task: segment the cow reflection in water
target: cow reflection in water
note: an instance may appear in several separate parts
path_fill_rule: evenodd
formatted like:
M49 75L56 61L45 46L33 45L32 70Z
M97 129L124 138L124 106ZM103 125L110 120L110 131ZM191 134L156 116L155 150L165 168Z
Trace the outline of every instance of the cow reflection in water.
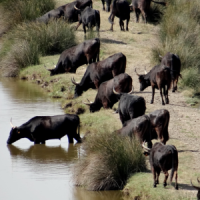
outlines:
M62 163L67 164L65 163L70 162L78 158L80 153L80 145L76 144L77 145L69 144L68 149L64 148L60 146L53 147L42 145L33 145L31 146L27 149L22 149L13 145L8 145L7 147L10 152L11 157L15 159L22 159L26 160L26 163L29 159L31 162L32 163L38 163L53 164Z

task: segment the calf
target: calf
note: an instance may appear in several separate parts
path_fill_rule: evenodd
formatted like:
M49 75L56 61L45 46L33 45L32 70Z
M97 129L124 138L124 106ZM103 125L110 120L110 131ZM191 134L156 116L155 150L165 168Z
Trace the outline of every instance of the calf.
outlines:
M148 148L144 146L144 142L142 146L149 152L147 152L143 153L146 155L149 155L149 159L151 167L151 170L153 174L154 182L153 186L156 187L157 184L159 184L159 176L161 171L163 171L165 178L163 183L164 187L167 185L167 180L169 175L167 171L171 169L170 181L170 185L175 174L175 189L178 189L177 179L178 163L178 152L175 146L173 145L165 145L161 143L157 142L156 142L151 149Z
M122 31L124 31L125 30L124 28L124 24L123 20L127 20L126 21L126 31L128 31L128 25L130 18L130 8L128 2L125 0L113 0L112 8L111 13L108 19L111 24L111 29L109 30L113 31L113 27L114 21L115 16L119 18L119 24Z
M175 92L177 89L177 85L179 76L182 77L180 73L181 67L181 62L179 56L175 54L169 52L164 55L166 56L159 56L162 58L161 63L162 64L170 68L171 78L173 86L173 88L172 92Z
M120 74L125 72L126 66L126 57L124 54L120 53L117 53L113 55L105 59L105 60L90 64L87 68L85 73L80 83L77 83L74 79L73 77L72 82L72 83L76 85L75 90L74 98L78 97L79 96L84 92L82 91L87 91L89 88L98 89L100 84L105 81L107 81Z
M65 50L61 54L57 64L55 68L53 69L48 69L50 72L50 76L67 72L76 73L77 68L82 65L85 64L91 63L97 61L95 60L99 61L100 44L100 40L98 38L94 38L96 39L87 40L80 44Z
M116 95L117 95L120 100L119 99L118 110L120 118L121 121L123 126L125 125L125 122L131 119L141 116L145 114L146 107L146 103L144 98L136 95L127 94L123 93L116 92L114 88L113 91Z
M149 117L146 115L144 115L130 120L126 122L125 126L121 128L121 129L117 131L117 133L123 136L128 136L132 138L133 136L137 138L141 144L142 145L144 141L148 142L148 147L150 148L152 147L151 138L151 130L150 132L151 127L151 123Z
M79 22L76 28L76 31L81 24L82 22L84 31L85 35L86 33L86 27L85 29L86 25L89 29L92 29L95 25L96 27L96 31L99 32L100 26L100 12L97 10L95 10L89 7L87 7L83 10L81 10L75 7L75 9L79 10L80 11L80 15Z
M90 112L95 112L100 110L102 106L105 108L112 108L113 106L118 100L117 96L113 93L113 88L115 88L120 92L129 92L132 88L132 79L129 75L124 73L114 77L114 78L108 81L101 83L100 88L99 86L98 92L95 99L94 103L90 102L91 103L84 103L90 106Z
M145 21L146 24L147 22L147 15L150 9L150 6L151 2L152 2L163 5L164 6L167 4L164 2L158 2L151 0L132 0L132 4L131 5L129 5L133 7L133 11L135 11L136 17L136 22L140 21L139 20L139 16L141 12Z
M167 67L163 65L157 65L150 70L147 74L145 70L145 74L141 75L138 74L135 68L135 71L139 78L140 86L140 91L142 91L149 86L153 87L152 88L152 97L151 104L153 104L154 100L155 88L160 90L160 94L162 101L162 105L168 104L169 102L168 95L168 91L170 88L171 82L171 78L170 69ZM163 98L163 94L164 93L165 99L165 104ZM162 93L162 91L163 89L163 93Z
M168 127L169 123L170 117L169 111L165 109L161 109L150 113L149 116L151 123L151 131L152 129L151 135L151 139L157 139L159 138L162 143L165 144L169 139Z

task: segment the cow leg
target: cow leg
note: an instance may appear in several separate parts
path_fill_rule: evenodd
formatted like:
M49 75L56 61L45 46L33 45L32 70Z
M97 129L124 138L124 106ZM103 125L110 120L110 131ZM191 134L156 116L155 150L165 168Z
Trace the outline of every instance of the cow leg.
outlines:
M177 170L174 171L175 177L175 189L179 190L178 189L177 177L178 178Z
M71 135L67 135L68 137L68 141L69 143L73 143L73 137Z
M144 19L144 22L147 23L147 16L144 10L141 10L142 15Z
M136 23L140 22L139 21L140 10L138 9L133 9L133 12L135 10L136 19Z
M77 30L79 26L80 26L82 22L79 21L75 29L76 30Z
M112 22L110 30L113 31L114 18L116 16L112 14L111 19Z
M166 86L167 88L164 87L165 100L166 104L169 104L168 93L169 88L170 87Z
M154 182L153 187L156 187L156 173L154 168L153 165L151 169L153 176Z
M105 10L105 2L106 1L102 0L103 8L104 12Z
M119 19L119 24L122 32L123 30L124 32L124 25L123 20Z
M166 171L164 172L165 178L163 184L164 187L167 186L167 180L169 175L168 171Z
M159 184L159 177L161 170L159 169L157 169L157 175L156 180L156 184Z
M151 104L155 103L154 102L155 89L156 88L152 87L152 97Z
M161 86L160 90L160 94L162 102L162 105L165 105L163 98L162 88L163 89Z
M99 81L100 80L96 79L94 80L94 84L97 90L99 87Z
M84 27L87 27L83 24L84 35L85 33L86 35L86 28Z
M128 26L130 18L129 17L126 21L126 31L129 31Z
M125 122L125 120L121 112L119 110L120 121L121 119L122 125L122 127Z

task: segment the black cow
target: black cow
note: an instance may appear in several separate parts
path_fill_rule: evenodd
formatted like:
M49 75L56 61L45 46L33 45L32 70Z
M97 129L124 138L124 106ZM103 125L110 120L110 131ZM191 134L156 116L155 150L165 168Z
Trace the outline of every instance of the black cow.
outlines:
M105 59L105 60L90 64L87 68L85 73L80 83L76 83L74 79L72 79L72 83L76 85L75 90L74 98L78 97L79 96L84 92L82 91L87 91L89 88L98 89L99 86L102 82L107 81L120 74L125 72L126 66L126 57L125 55L121 53L117 53Z
M47 24L48 23L50 19L58 19L62 17L64 18L64 13L65 5L63 6L61 6L55 9L48 12L42 16L38 18L36 18L37 23L38 22L42 22Z
M200 200L200 187L195 186L192 184L192 180L191 183L192 187L196 189L197 190L198 190L197 196L197 200ZM197 180L200 185L200 182L198 178L197 179Z
M175 174L175 189L178 189L177 179L178 163L178 152L175 146L173 145L165 145L161 143L157 142L156 142L151 149L145 147L144 144L144 142L142 146L149 151L144 153L145 155L149 155L149 159L151 167L151 170L153 174L154 182L153 186L156 187L157 184L159 184L159 176L161 171L163 171L165 178L163 183L164 187L167 185L167 179L169 175L168 172L168 170L173 169L171 170L170 181L170 185Z
M139 20L139 16L141 12L145 21L146 24L147 22L147 15L150 9L150 6L151 2L152 2L163 5L164 6L167 4L164 2L158 2L151 0L132 0L132 4L131 5L129 5L133 7L133 11L135 11L136 17L136 22L140 21Z
M67 72L76 73L77 68L82 65L85 64L91 63L97 61L99 61L100 43L100 41L98 38L94 38L96 39L87 40L80 44L65 50L61 54L57 64L55 68L53 69L48 69L50 72L50 76Z
M140 91L142 91L149 86L153 87L152 88L152 97L151 104L153 104L154 100L155 88L160 90L160 94L162 101L162 105L168 104L169 102L168 95L168 91L170 88L171 82L171 78L170 69L167 67L163 65L156 65L158 66L154 66L147 74L145 70L145 74L141 75L138 74L135 69L136 74L139 76L140 87ZM165 104L163 98L163 94L164 93L165 99ZM162 93L162 91L163 89L163 93Z
M75 9L79 10L80 11L80 15L79 22L76 28L76 31L81 24L82 22L84 31L85 35L86 33L86 26L90 29L92 29L95 25L96 27L96 31L99 32L100 26L100 12L97 10L93 9L89 7L87 7L83 10L81 10L75 7Z
M81 139L79 131L80 129L80 120L78 116L73 114L63 114L65 115L49 116L37 116L32 118L27 122L18 127L14 127L11 121L12 130L11 128L9 139L8 137L7 144L11 144L18 140L22 138L26 138L35 143L36 144L45 144L45 141L51 139L60 139L64 136L67 135L68 137L69 143L73 143L73 138L77 140L77 142L81 142ZM78 132L77 134L77 130L78 128Z
M36 19L36 21L41 22L48 23L50 19L57 19L61 17L63 17L66 21L71 22L76 22L78 21L78 17L79 13L74 7L75 6L79 9L83 9L87 7L88 6L92 7L92 0L77 0L59 7L55 9L48 12L42 16Z
M165 109L159 109L161 110L157 110L150 113L149 115L151 123L151 131L152 129L151 135L152 139L157 139L159 138L162 143L165 144L169 139L168 127L169 123L170 117L169 111Z
M132 79L128 74L124 73L114 77L114 78L108 81L101 83L100 88L99 86L98 92L95 99L94 103L90 102L91 103L84 103L90 106L90 112L95 112L100 110L102 108L100 107L108 108L112 108L115 103L119 100L117 96L114 94L113 89L114 88L120 92L128 92L133 91L132 84Z
M79 13L75 8L75 7L82 10L88 6L92 8L92 4L93 4L92 0L79 0L72 2L65 5L65 11L64 9L65 16L64 16L67 21L71 22L75 22L79 21Z
M161 63L162 64L170 68L172 84L173 84L173 88L172 92L175 92L177 89L177 85L179 76L181 77L180 71L181 69L181 62L179 56L175 54L169 52L164 55L166 56L159 56L162 58Z
M128 2L125 0L113 0L112 8L111 13L108 19L111 24L111 29L109 30L113 31L113 27L114 21L115 16L119 18L119 24L122 31L124 31L125 30L124 28L124 24L123 20L127 20L126 21L126 31L128 31L128 25L130 18L130 8Z
M106 10L108 12L110 12L110 7L112 0L100 0L102 1L103 9L104 11L105 9L105 1L106 3L106 7L107 5Z
M127 125L124 123L131 119L144 115L146 108L146 103L144 98L140 96L123 93L116 92L114 88L113 87L113 92L117 95L120 100L119 99L118 110L120 118L121 121L123 126Z
M136 118L130 120L126 122L125 126L121 128L121 129L117 131L117 133L123 136L128 136L132 138L133 136L137 138L141 144L142 145L144 141L148 142L148 147L150 148L152 147L151 136L151 124L150 119L147 115L143 115Z

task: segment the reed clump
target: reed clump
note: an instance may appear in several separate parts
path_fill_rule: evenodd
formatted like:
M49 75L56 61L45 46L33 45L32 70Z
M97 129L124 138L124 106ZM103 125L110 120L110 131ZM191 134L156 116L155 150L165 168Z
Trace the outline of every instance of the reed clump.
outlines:
M3 44L0 55L1 67L1 74L4 76L17 76L20 69L24 68L30 65L36 65L40 63L40 56L51 55L60 53L66 49L71 47L76 44L76 40L75 36L74 31L67 23L62 20L53 20L47 24L31 22L32 23L24 23L20 24L10 31L4 38Z
M153 56L153 62L158 64L159 60L159 54L162 55L166 54L167 52L171 52L179 55L182 65L182 69L184 74L182 82L184 86L190 87L196 90L199 88L200 84L199 76L200 62L200 38L199 34L200 30L200 2L197 0L190 1L184 0L168 0L167 6L160 25L159 36L159 44L153 47L152 52ZM197 75L192 79L190 79L192 73Z
M95 133L91 133L86 136L86 139L83 144L85 151L84 155L76 164L74 168L75 185L79 186L83 186L87 189L96 191L101 190L105 190L122 189L125 185L129 177L135 173L138 172L146 171L146 167L145 158L142 152L141 145L134 139L131 140L129 137L123 137L115 133L107 131L109 129L104 127L102 130L99 130Z
M47 12L55 8L56 2L53 0L28 0L30 1L24 0L1 0L0 5L1 9L0 16L1 21L0 34L1 36L1 33L6 32L11 29L17 24L24 22L35 20L36 18L41 16Z

